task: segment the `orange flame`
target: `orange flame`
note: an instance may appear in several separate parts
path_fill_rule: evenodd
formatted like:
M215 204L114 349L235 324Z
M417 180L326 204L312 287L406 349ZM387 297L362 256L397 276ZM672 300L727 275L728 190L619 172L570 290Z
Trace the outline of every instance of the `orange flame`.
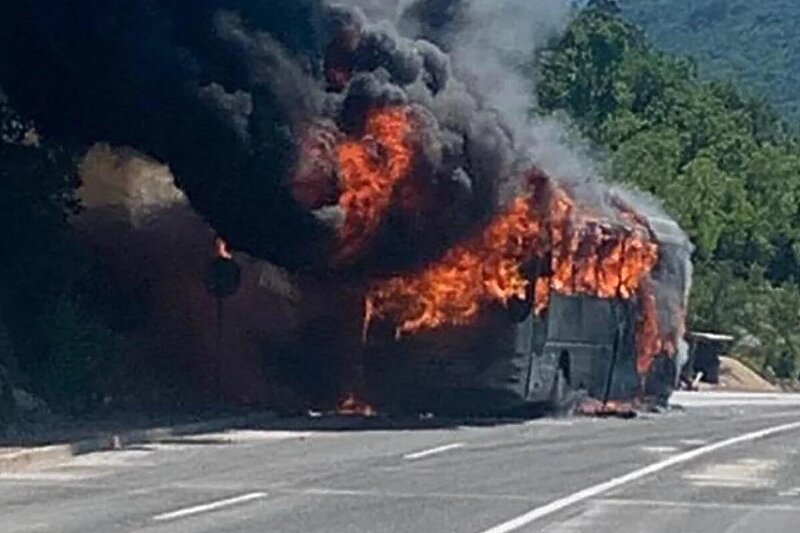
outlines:
M574 203L563 189L556 189L551 209L553 254L553 289L564 295L582 294L600 297L629 299L634 296L644 278L651 272L658 262L658 245L653 242L648 230L640 220L622 217L628 227L601 222L600 217L593 217L587 213L576 213Z
M519 197L504 214L498 217L478 236L472 240L449 250L441 260L417 274L400 276L375 284L367 298L367 323L374 317L393 318L397 326L397 336L447 325L464 325L476 318L483 306L491 302L507 303L513 296L524 300L529 283L521 269L522 265L531 259L540 247L541 228L534 216L531 201Z
M350 140L339 145L337 150L342 193L339 199L339 205L344 213L344 222L339 235L339 248L333 263L338 264L350 262L363 250L378 230L384 214L390 205L395 188L409 173L412 165L413 153L409 140L411 129L410 109L403 107L391 107L371 111L366 120L364 137L357 140Z
M607 298L629 299L640 293L644 300L643 319L637 336L640 369L649 369L649 360L662 349L658 327L658 316L646 282L658 262L659 248L639 219L623 217L625 224L612 224L577 210L575 204L566 191L548 182L548 187L537 191L538 199L532 195L515 199L505 211L497 216L481 234L451 249L437 262L417 273L394 277L374 284L367 295L365 323L365 335L373 318L393 319L397 337L450 325L466 325L474 321L485 307L492 304L507 305L512 298L527 300L533 281L525 272L525 266L550 255L552 275L542 274L534 281L532 306L539 314L548 308L551 292L567 295L581 294Z
M637 346L637 370L640 375L644 375L650 370L653 360L663 349L663 342L661 337L656 299L652 285L649 281L641 287L639 303L640 307L638 319L636 340Z

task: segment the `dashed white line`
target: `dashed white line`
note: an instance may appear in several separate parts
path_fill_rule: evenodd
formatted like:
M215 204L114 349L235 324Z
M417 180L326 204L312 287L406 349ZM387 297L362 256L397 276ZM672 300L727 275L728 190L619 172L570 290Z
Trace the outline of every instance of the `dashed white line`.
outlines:
M437 447L421 451L404 455L404 459L409 460L414 460L423 458L442 453L452 450L462 448L465 446L464 443L453 443L446 445Z
M688 446L698 446L706 444L708 441L704 439L683 439L679 442L683 445Z
M212 511L231 506L248 502L266 497L268 494L261 492L254 492L239 496L182 509L157 515L153 517L153 521L167 521Z
M673 453L679 450L677 447L671 446L642 446L641 450L649 453L660 454L664 454Z
M713 452L739 444L753 441L777 434L800 429L800 421L748 433L678 454L602 483L597 484L530 511L482 532L483 533L507 533L515 531L536 521L566 508L605 493L623 485L630 483L672 467L682 464Z
M684 474L683 478L689 481L692 485L702 487L741 488L764 488L773 486L776 481L772 474L781 466L777 461L756 459L741 459L734 463L724 463L708 465L701 470Z

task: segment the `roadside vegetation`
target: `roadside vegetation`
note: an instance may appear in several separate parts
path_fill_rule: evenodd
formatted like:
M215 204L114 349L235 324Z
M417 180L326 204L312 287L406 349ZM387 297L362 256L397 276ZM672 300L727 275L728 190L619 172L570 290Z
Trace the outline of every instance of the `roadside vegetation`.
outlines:
M619 0L618 4L624 16L644 29L649 39L658 47L673 53L692 57L704 79L734 79L747 94L768 99L788 122L796 128L800 125L800 35L795 28L800 16L800 4L795 0L695 0L680 2L672 0Z
M81 254L69 227L68 217L79 209L75 196L77 184L75 157L65 147L52 144L38 137L33 127L16 114L4 100L0 100L0 246L3 255L0 261L0 421L10 417L16 386L24 389L63 411L78 413L97 407L103 400L114 374L112 360L115 356L114 335L93 310L97 299L93 290L90 259Z

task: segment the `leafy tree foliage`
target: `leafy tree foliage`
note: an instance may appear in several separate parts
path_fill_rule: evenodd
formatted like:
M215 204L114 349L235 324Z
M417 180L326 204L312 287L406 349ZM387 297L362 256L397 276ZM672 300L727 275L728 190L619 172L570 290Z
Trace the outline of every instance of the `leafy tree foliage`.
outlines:
M768 99L795 126L800 125L800 36L794 27L800 18L800 4L794 0L693 0L689 2L676 2L672 0L620 0L618 4L623 13L635 23L641 25L656 45L672 52L695 57L703 77L735 80L752 95Z
M611 152L613 179L635 185L661 198L696 244L697 277L690 319L694 328L708 328L758 337L762 345L754 356L780 373L796 373L795 361L800 360L798 267L800 252L800 145L788 135L776 112L761 101L745 98L732 84L700 81L693 62L671 56L651 48L642 31L616 14L606 3L596 3L578 15L561 40L538 57L538 112L566 111L585 135Z
M85 409L101 398L101 384L107 379L103 365L114 354L112 336L95 316L88 311L87 294L79 285L88 274L87 264L78 251L69 229L68 218L78 207L74 195L77 184L74 158L67 149L40 139L33 127L18 116L1 97L0 92L0 225L3 229L0 235L0 324L6 327L12 346L12 354L0 361L0 372L11 376L12 380L29 388L58 408L72 411Z

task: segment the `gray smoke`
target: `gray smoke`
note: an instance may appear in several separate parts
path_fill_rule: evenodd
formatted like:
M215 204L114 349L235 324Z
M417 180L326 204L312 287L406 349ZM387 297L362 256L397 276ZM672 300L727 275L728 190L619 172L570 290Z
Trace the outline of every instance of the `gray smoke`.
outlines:
M399 20L407 6L413 1L411 0L338 0L337 3L361 9L368 19L375 22L379 22L386 21L395 23Z
M186 394L202 390L208 395L221 393L226 401L243 404L261 404L294 410L306 405L320 407L336 401L342 390L353 390L359 377L353 369L355 356L360 352L361 289L341 282L293 274L273 264L236 251L235 260L241 271L241 284L237 292L224 300L224 312L217 315L217 304L204 283L214 251L214 232L196 213L176 185L169 168L134 150L101 144L92 147L80 163L81 186L78 192L84 208L72 221L81 245L90 248L117 290L131 300L139 311L136 319L125 322L126 336L120 347L133 368L149 369L164 382L177 368Z
M573 0L544 0L540 1L518 0L419 0L406 6L401 26L407 33L433 40L449 52L455 74L466 82L488 107L496 110L505 125L514 133L515 147L537 166L557 179L573 182L585 181L588 176L596 176L597 172L590 159L562 122L558 120L532 116L535 93L532 59L536 51L546 46L563 33L576 11Z
M338 3L364 12L366 17L355 16L367 31L361 45L371 52L372 64L361 62L362 67L383 66L404 92L396 92L432 112L444 135L437 135L441 147L433 152L456 154L462 149L452 144L466 137L472 152L471 162L482 167L465 173L461 164L450 173L452 183L465 183L464 174L472 180L471 190L493 193L487 197L502 205L517 192L519 169L535 165L559 180L574 184L578 200L596 203L605 197L603 187L597 183L597 172L586 152L559 120L532 117L535 90L532 73L534 53L561 34L575 12L572 0L549 0L533 2L522 0L414 0L398 1L347 0ZM420 57L427 72L422 83L417 75ZM489 188L484 176L490 176L494 185ZM379 90L373 75L371 91ZM384 95L392 94L391 89L383 86ZM356 78L362 90L366 81Z

